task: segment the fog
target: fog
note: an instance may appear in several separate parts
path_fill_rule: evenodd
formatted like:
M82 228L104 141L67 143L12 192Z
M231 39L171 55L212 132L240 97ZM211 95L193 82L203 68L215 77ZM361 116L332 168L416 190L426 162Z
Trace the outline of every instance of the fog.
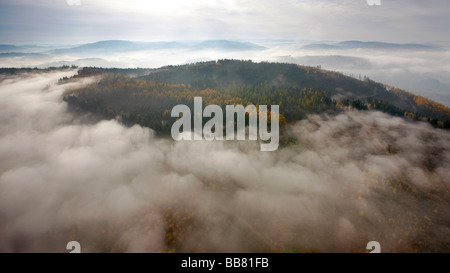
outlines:
M450 51L446 50L380 50L358 49L356 50L303 50L295 54L284 52L287 54L278 58L278 61L314 66L320 65L323 69L338 71L356 78L366 76L373 80L410 91L415 94L427 97L445 105L450 107L450 81L448 76L450 72Z
M409 121L377 112L346 112L336 116L313 115L290 126L288 134L298 139L297 144L280 148L275 152L260 152L258 143L243 141L176 141L155 137L151 129L138 126L127 128L115 120L100 121L69 112L62 96L63 90L90 81L58 85L57 80L76 71L25 75L2 79L0 87L0 252L66 252L67 241L79 241L83 252L365 252L367 243L373 240L380 242L382 252L450 251L450 223L449 195L450 167L450 134L446 131L433 128L426 123Z

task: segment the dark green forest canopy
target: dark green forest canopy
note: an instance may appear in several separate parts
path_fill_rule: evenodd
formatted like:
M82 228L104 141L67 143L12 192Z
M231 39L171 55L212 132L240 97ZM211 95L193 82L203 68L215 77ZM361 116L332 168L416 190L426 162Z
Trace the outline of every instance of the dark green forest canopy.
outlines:
M329 112L339 112L348 107L363 110L375 109L391 114L416 119L426 120L439 127L449 127L450 109L443 105L406 91L375 82L367 78L360 80L335 72L295 64L273 63L231 60L220 60L215 61L176 66L168 66L157 69L120 69L82 68L74 78L101 75L100 79L95 83L67 92L63 98L75 109L80 109L102 114L108 118L119 117L126 124L138 124L150 127L157 131L168 132L174 119L170 117L170 110L176 105L181 103L192 107L194 96L202 96L204 105L216 104L222 107L234 104L279 105L282 118L288 122L304 118L308 113ZM64 78L61 83L72 80Z
M293 88L318 90L326 93L328 97L343 101L360 101L366 105L370 99L371 104L381 104L386 111L391 104L392 114L404 114L404 112L445 121L450 120L450 109L443 105L400 89L384 85L366 78L361 80L346 76L341 73L293 64L279 63L256 63L249 61L225 60L178 66L170 66L155 70L141 78L161 82L190 84L198 88L216 88L232 86L267 84L275 88Z

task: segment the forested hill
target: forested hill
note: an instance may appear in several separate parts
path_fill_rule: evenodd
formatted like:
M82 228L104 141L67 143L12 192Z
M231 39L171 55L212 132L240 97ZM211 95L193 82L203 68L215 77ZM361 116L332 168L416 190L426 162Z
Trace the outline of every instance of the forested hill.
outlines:
M140 77L144 79L159 82L178 84L189 84L197 88L217 88L233 86L267 84L276 88L295 88L316 90L325 92L327 96L335 100L348 101L358 100L369 107L378 104L384 110L393 114L401 114L405 112L411 116L420 116L445 121L450 120L450 109L443 105L400 89L386 86L366 78L362 79L356 79L339 73L311 67L282 63L256 63L249 61L227 60L214 61L180 66L168 66L153 71L148 75Z
M107 118L120 118L124 124L138 124L152 128L158 132L169 132L173 121L169 113L174 106L181 103L192 107L194 96L202 96L204 105L215 104L225 109L226 105L238 104L271 105L280 105L280 124L301 119L310 113L339 112L349 108L355 108L361 110L377 110L399 116L429 121L434 125L445 128L450 127L450 109L438 103L399 89L389 88L368 79L360 80L337 73L310 67L299 66L294 64L264 63L254 63L250 61L221 60L217 61L178 66L169 66L158 69L120 69L82 68L74 78L96 75L102 75L99 80L89 85L67 92L64 97L72 108L101 114ZM73 79L61 79L61 85Z

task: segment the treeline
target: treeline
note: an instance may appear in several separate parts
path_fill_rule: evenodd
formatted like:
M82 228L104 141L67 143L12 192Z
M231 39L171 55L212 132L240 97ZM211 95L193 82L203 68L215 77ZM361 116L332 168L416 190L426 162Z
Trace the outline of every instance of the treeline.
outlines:
M15 75L25 73L39 73L43 72L62 71L71 69L75 69L78 67L76 66L72 66L65 65L58 67L38 68L37 67L31 68L0 68L0 76L1 74L8 75Z
M64 77L59 80L59 83L64 83L75 80L80 78L96 76L100 76L106 74L117 74L130 76L135 77L142 76L147 74L155 69L135 68L111 68L91 67L85 67L80 69L77 74L71 77Z
M446 106L429 99L422 96L416 95L401 89L393 87L391 91L417 107L416 113L420 113L421 116L434 118L436 120L450 121L450 108Z
M91 67L86 67L82 69L81 69L79 73L74 77L85 77L103 74L118 74L136 77L145 75L155 70L156 69L144 68L111 68Z

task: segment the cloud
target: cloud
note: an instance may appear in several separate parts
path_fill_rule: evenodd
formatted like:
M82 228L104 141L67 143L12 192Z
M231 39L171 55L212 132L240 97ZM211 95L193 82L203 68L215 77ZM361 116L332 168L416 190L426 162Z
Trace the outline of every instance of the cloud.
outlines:
M450 85L447 75L450 70L448 64L450 60L450 56L448 48L439 51L401 50L394 51L370 49L344 50L335 50L331 49L323 50L313 50L291 49L284 47L272 48L269 54L264 54L272 61L291 62L303 65L315 66L320 65L323 69L337 71L356 77L362 76L367 76L376 81L407 90L416 94L424 96L437 101L448 106L450 105L450 95L446 86ZM428 81L432 79L435 81Z
M380 242L382 251L448 251L449 226L448 191L450 153L448 132L431 128L427 123L415 123L376 112L347 112L336 116L314 115L292 126L288 133L298 139L298 145L283 148L273 153L261 153L256 142L175 142L170 139L156 138L151 129L138 126L125 127L114 120L100 121L69 112L60 97L68 85L57 85L56 81L66 73L45 73L3 79L0 84L0 234L0 252L65 252L66 243L73 240L80 242L82 252L164 252L169 251L192 252L282 252L290 250L301 251L338 252L347 251L364 252L367 241L376 240Z

